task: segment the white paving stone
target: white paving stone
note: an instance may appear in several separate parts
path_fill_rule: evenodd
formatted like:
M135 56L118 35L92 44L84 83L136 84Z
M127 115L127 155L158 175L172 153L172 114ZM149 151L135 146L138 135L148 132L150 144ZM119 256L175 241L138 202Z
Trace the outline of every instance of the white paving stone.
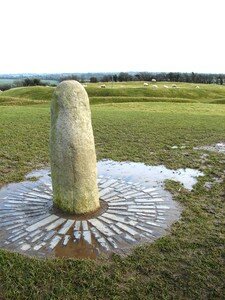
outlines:
M125 202L126 201L120 201L122 202L117 201L117 202L110 203L109 201L108 205L109 207L118 206L124 206L129 205L129 206L135 203L133 201L129 201Z
M82 227L83 231L89 230L88 229L88 225L87 221L82 221Z
M71 237L70 235L65 235L63 242L63 246L66 246L68 243Z
M46 245L46 244L47 243L43 242L38 245L34 246L33 250L34 249L36 251L40 250L42 247Z
M136 225L136 228L141 229L139 230L145 231L149 233L150 233L154 232L150 229L140 225Z
M141 209L135 208L129 208L128 206L128 212L137 212L150 213L154 213L157 211L154 209L145 209L139 208Z
M24 224L17 224L15 225L9 226L8 225L7 230L11 230L15 228L21 228L19 229L24 228Z
M50 196L44 195L41 193L36 193L30 192L29 195L36 196L37 198L41 198L49 200L53 198Z
M139 204L146 204L150 205L149 204L153 205L155 204L150 202L152 202L150 198L150 200L146 199L135 199L134 201Z
M122 196L118 196L118 193L116 196L112 197L109 199L107 199L107 201L108 203L116 201L116 202L119 201L123 200L123 201L125 200L120 197Z
M135 243L136 241L136 239L135 239L131 236L129 234L125 234L124 237L124 238L130 242Z
M128 199L128 200L131 199L135 199L136 197L140 197L143 195L140 193L136 193L134 194L126 195L125 197L123 194L123 198Z
M104 189L99 192L99 196L100 198L109 193L114 189L111 188L108 188Z
M52 230L53 231L49 231L45 237L42 239L45 241L47 241L53 237L56 233L56 231Z
M170 207L165 205L157 205L156 208L159 209L167 209L165 210L170 209Z
M109 251L110 249L105 238L103 237L102 237L98 239L98 241L102 247L106 249L106 251Z
M21 248L22 251L26 251L30 249L31 247L31 245L25 243L25 244L22 245Z
M101 232L107 236L112 236L113 234L113 233L108 226L105 225L100 221L96 219L92 219L88 221Z
M113 220L110 220L102 216L100 216L96 218L102 221L103 221L108 224L112 224L113 222Z
M58 219L54 222L48 226L46 228L47 232L48 231L52 230L56 228L62 224L67 220L63 218L59 218L61 219Z
M117 194L118 193L114 191L113 193L112 191L112 193L101 196L100 197L101 199L106 200L106 201L111 199L111 198L116 196Z
M120 235L121 233L122 235L122 231L115 225L114 224L110 225L110 228L115 231L115 233Z
M154 216L155 218L156 214L156 211L150 213L149 211L148 213L142 212L136 212L137 217L138 216L145 217L150 218L148 217L153 217Z
M127 211L127 206L125 205L121 206L109 206L109 209L113 209Z
M156 190L155 188L154 188L147 188L142 191L146 193L157 191Z
M14 225L19 223L23 223L26 221L23 219L15 219L17 220L9 221L8 221L0 223L1 226L7 226L8 228L8 225Z
M129 212L125 211L127 210L121 211L123 210L119 211L121 210L110 209L110 207L107 211L108 213L112 213L117 215L132 216L135 214L131 212Z
M128 221L127 219L126 224L132 225L133 227L137 227L135 226L139 223L137 221L129 220Z
M91 227L90 229L93 234L95 237L97 239L101 237L101 234L97 231L95 227Z
M152 193L151 191L150 195L154 197L155 196L159 196L159 193L156 192Z
M132 209L136 209L134 210L141 209L146 209L153 210L154 209L155 211L154 206L150 205L129 205L129 207L127 208Z
M27 195L25 199L29 201L30 202L32 202L32 204L36 203L40 205L41 204L46 204L48 201L35 198L33 198L28 196Z
M113 247L113 248L117 249L118 248L117 244L113 238L109 237L108 236L107 240Z
M68 231L73 225L75 221L73 220L71 220L69 219L58 232L60 234L65 235Z
M39 229L38 229L34 231L28 235L29 238L33 238L34 236L39 234L40 232L41 234L41 230Z
M116 225L123 230L131 234L131 235L135 235L139 233L130 227L121 223L117 222Z
M104 213L102 216L115 221L120 222L124 222L125 220L126 219L120 216L118 216L108 213Z
M91 232L89 230L85 230L84 232L83 230L83 237L85 241L89 244L91 244L92 243L91 238Z
M78 240L80 240L81 236L81 231L74 231L73 235L74 234L75 241Z
M26 228L27 231L30 232L35 230L50 223L51 222L56 221L54 220L58 219L58 216L54 215L50 215L50 216Z
M34 237L31 241L33 243L34 243L38 240L42 238L45 234L43 231L41 234Z
M50 244L49 248L50 246L50 249L54 249L60 241L61 240L61 236L57 235L51 240Z
M26 236L27 235L26 231L25 233L23 233L15 237L10 239L11 242L14 242Z
M108 180L103 184L101 186L102 189L104 189L112 185L118 181L114 179L109 179L111 180Z
M23 230L21 231L21 228L17 229L12 230L13 235L14 234L19 233L19 232L23 232Z
M74 228L75 231L79 231L81 223L81 221L76 221Z

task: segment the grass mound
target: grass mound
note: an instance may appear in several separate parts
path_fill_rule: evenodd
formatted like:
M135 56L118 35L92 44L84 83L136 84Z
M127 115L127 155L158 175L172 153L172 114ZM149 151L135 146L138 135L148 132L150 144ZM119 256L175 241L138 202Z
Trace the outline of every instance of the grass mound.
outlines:
M198 89L192 84L185 83L181 84L182 83L177 84L177 88L173 88L171 83L157 83L158 88L154 90L151 84L145 88L141 82L132 82L121 85L121 83L114 83L113 85L107 84L105 88L100 88L99 84L89 84L86 88L88 94L91 102L93 104L120 102L169 102L201 102L223 104L224 102L225 86L211 85L200 85ZM31 87L15 88L1 93L0 98L7 97L12 97L32 100L49 101L51 100L54 89L53 87L47 87L37 86L35 87ZM7 101L0 101L0 106L2 102L6 106ZM165 84L169 88L164 88ZM24 101L28 104L30 103L23 100L20 102Z
M1 97L11 97L22 98L32 100L43 100L48 101L51 99L54 88L52 87L38 86L34 86L36 87L25 87L15 88L5 91L2 94L1 92L0 98L1 100Z

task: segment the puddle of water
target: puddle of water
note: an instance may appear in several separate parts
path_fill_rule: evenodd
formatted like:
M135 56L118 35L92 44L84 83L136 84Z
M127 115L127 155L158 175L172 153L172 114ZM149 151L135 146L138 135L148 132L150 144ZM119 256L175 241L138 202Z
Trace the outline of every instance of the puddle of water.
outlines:
M70 237L70 239L66 247L59 243L55 248L53 254L55 257L68 258L74 257L82 259L88 258L91 259L96 259L99 253L98 249L98 245L96 241L93 236L92 234L91 237L91 242L90 244L85 241L82 235L81 236L78 242L74 240L72 227L68 233L67 233Z
M143 183L148 184L148 186L153 187L163 186L165 179L174 180L180 182L186 189L191 190L197 182L197 177L205 175L201 172L190 168L180 169L175 170L169 169L162 165L156 166L148 166L143 163L127 162L117 162L110 160L103 160L98 162L98 171L100 175L108 176L112 176L114 178L123 178L124 180Z
M144 163L128 162L130 161L122 162L118 162L111 160L100 160L97 165L98 169L98 173L100 176L118 178L128 181L142 183L150 187L163 187L164 181L168 179L180 182L186 189L191 190L197 182L197 177L205 175L202 172L191 168L179 169L175 170L166 168L164 165L152 166L145 165ZM40 178L41 181L46 182L47 178L49 182L50 170L43 169L31 172L25 177L28 179L34 177Z
M142 163L126 162L117 162L110 160L103 160L98 162L98 180L102 209L95 214L83 217L67 215L52 208L52 191L50 169L36 170L27 175L26 179L37 177L37 181L27 181L10 184L0 189L0 246L4 248L34 256L43 257L61 257L96 258L99 253L116 252L120 253L129 251L133 246L146 241L151 242L168 233L169 228L173 222L179 219L181 211L179 204L172 200L171 194L164 190L164 180L169 179L179 181L185 188L190 190L197 181L197 176L204 176L201 172L191 169L185 169L171 170L162 165L158 166L148 166Z

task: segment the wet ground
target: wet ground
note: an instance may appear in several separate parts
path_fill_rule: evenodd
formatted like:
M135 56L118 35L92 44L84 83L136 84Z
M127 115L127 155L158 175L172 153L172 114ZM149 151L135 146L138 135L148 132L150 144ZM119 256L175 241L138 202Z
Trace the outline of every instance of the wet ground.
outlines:
M196 150L203 150L210 151L214 152L221 153L225 154L225 143L221 142L216 144L210 145L209 145L198 147L193 148Z
M50 169L38 170L28 174L26 182L10 184L0 189L0 247L33 256L44 257L60 257L95 258L101 253L109 254L113 252L120 253L126 253L134 246L146 242L151 242L167 233L172 223L179 219L181 212L181 208L172 198L169 192L164 190L164 180L169 179L179 181L185 188L190 190L197 181L197 177L204 175L196 170L188 169L170 170L163 166L147 166L141 163L123 162L117 162L109 160L103 160L98 163L98 181L101 203L101 209L92 215L77 216L64 214L53 207ZM34 177L38 177L38 181L28 181Z

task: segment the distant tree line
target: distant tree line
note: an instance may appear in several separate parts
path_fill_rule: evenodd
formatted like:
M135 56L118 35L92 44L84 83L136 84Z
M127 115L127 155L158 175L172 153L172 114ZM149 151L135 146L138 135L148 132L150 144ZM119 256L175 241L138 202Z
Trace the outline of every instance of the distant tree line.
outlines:
M189 73L172 72L166 73L160 73L140 72L135 74L131 74L126 72L121 72L117 74L107 74L98 79L98 78L93 76L90 78L90 82L99 82L97 81L106 82L115 82L138 81L150 81L154 80L158 81L181 82L194 83L198 83L213 84L211 83L221 84L225 83L225 74L207 74L193 73L195 72Z
M36 78L27 78L20 80L14 80L12 84L6 83L8 84L2 83L0 83L0 90L3 91L13 88L18 87L38 86L45 86L50 84L47 83L40 80L42 79ZM56 86L53 84L53 85L51 84L52 86Z
M102 82L117 82L138 81L158 81L177 82L198 83L213 84L211 83L217 84L221 84L221 85L225 83L225 74L207 74L197 73L191 72L193 73L170 72L169 73L163 72L159 73L143 72L135 73L122 72L114 74L110 73L104 74L101 76L94 76L94 74L88 79L84 80L83 78L78 75L73 75L61 77L59 81L67 80L72 79L76 80L80 82L89 82L93 83Z
M27 78L23 80L14 81L13 84L14 86L19 87L35 86L46 86L46 83L42 82L39 78Z
M4 83L0 83L0 91L2 91L9 90L12 86L9 84Z
M55 86L56 84L52 84L41 81L43 80L55 80L56 82L60 82L66 80L76 80L82 83L87 82L95 83L100 82L115 82L138 81L155 81L182 82L192 83L219 84L225 84L225 74L206 74L200 73L164 72L157 73L149 72L122 72L118 73L74 73L42 74L32 74L26 78L24 74L8 75L2 75L0 79L15 79L12 84L8 84L0 83L0 90L4 91L13 87L32 86L41 86L48 85Z
M82 78L76 75L67 75L69 76L64 76L60 78L59 77L59 82L61 82L67 80L75 80L81 82L82 82Z

